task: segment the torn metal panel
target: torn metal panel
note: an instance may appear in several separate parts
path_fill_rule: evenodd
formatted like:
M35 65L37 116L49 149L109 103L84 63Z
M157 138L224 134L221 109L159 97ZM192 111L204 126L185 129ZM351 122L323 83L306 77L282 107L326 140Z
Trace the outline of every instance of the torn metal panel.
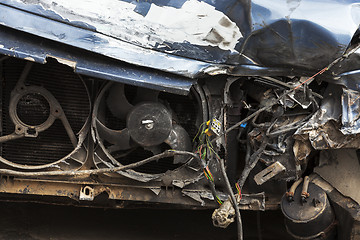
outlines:
M304 126L303 126L294 134L294 138L302 143L295 144L296 147L309 140L313 148L319 150L328 149L351 148L360 148L360 145L358 127L359 122L358 115L359 93L351 90L341 88L334 85L330 85L324 95L324 99L319 109ZM296 151L299 149L294 148L297 157L304 159L304 156L308 156L310 151L308 147L303 146L302 152Z
M348 89L343 88L343 93L341 97L342 108L342 112L341 117L342 127L340 130L344 135L355 134L359 134L360 132L360 92Z
M288 72L305 69L309 72L313 72L325 66L344 53L359 25L359 3L338 1L327 2L306 0L290 2L280 1L275 4L269 0L240 1L236 0L222 1L198 1L194 0L182 1L175 4L171 1L165 3L160 0L147 1L107 0L101 4L93 0L89 0L80 4L59 0L55 1L45 0L30 1L10 0L1 0L0 24L59 42L84 49L130 63L188 76L198 76L210 69L212 74L230 73L232 67L228 65L222 66L218 64L240 65L233 73L240 74L247 69L241 69L242 64L263 69L271 67L282 68ZM308 11L315 7L323 10L320 12ZM169 17L176 15L176 19Z
M202 175L198 175L198 176L192 179L173 179L172 181L172 185L180 188L184 188L184 187L189 185L192 184L193 184L201 180L203 177Z
M5 163L0 172L12 176L0 183L0 192L27 195L43 195L72 198L84 205L104 197L116 206L125 201L177 205L189 208L212 208L228 199L225 188L230 192L235 183L240 208L248 210L276 209L289 181L296 181L313 170L326 167L318 163L319 150L346 148L360 148L360 108L359 47L360 3L336 0L327 2L320 0L285 1L257 0L151 0L106 0L101 3L91 0L73 3L63 0L0 0L0 42L1 94L0 155L18 156L19 144L8 151L3 140L15 135L34 140L50 129L49 124L43 129L38 126L30 128L12 118L19 107L33 106L22 114L24 122L30 119L37 105L28 104L40 99L31 96L24 98L20 105L17 100L5 102L12 97L23 98L19 91L32 88L32 94L44 96L56 93L65 99L70 111L74 108L85 109L79 97L84 91L75 87L76 80L68 76L80 78L91 90L87 96L95 103L83 129L88 129L91 119L91 134L79 134L83 148L72 156L82 170L71 168L69 159L59 162L50 161L49 171L42 172L37 161L49 161L59 148L38 151L41 155L32 162L32 168L13 169L16 162L29 163L24 155ZM51 75L37 74L33 84L24 85L22 71L26 64L44 68ZM74 125L79 123L77 112L68 115L55 101L45 97L53 115L74 116ZM64 119L65 131L58 127L55 132L48 131L50 140L70 129ZM69 141L72 148L77 137L75 130L61 139ZM225 162L229 176L221 176L218 164ZM227 201L226 217L233 217L234 213ZM210 131L212 119L218 119L217 129ZM56 84L71 88L62 91ZM48 84L56 85L50 92ZM313 10L321 7L321 12ZM61 71L56 68L67 68Z
M36 62L44 64L48 58L54 58L59 62L67 65L73 68L77 73L99 78L120 82L137 86L141 86L163 91L186 95L195 81L188 78L145 68L140 68L118 61L79 49L68 47L66 48L54 42L24 33L16 31L0 26L0 53L6 55L24 59L31 58ZM186 67L186 64L182 66Z
M293 152L295 157L300 163L304 163L308 157L311 153L313 149L309 141L303 140L305 141L295 141L293 147Z
M64 22L55 21L17 9L4 5L0 4L0 24L12 28L23 31L42 37L86 50L119 60L132 64L148 67L189 77L194 77L204 72L210 66L213 72L215 68L221 69L225 66L218 66L214 64L183 58L170 53L165 53L140 47L136 44L132 44L103 34L74 26ZM195 56L199 51L194 51ZM17 22L21 18L21 23ZM130 26L132 30L134 26ZM146 41L149 39L145 37ZM0 44L4 45L1 41Z
M352 40L356 43L352 46L350 46L349 50L354 52L348 56L344 57L341 61L334 65L331 71L331 76L327 77L324 80L330 81L335 84L341 85L351 90L360 91L360 86L359 82L360 76L360 70L358 64L360 61L360 50L359 46L360 38L360 28Z
M345 196L349 197L356 201L360 205L360 191L358 191L358 186L360 186L360 175L359 177L360 168L357 150L355 149L340 149L338 150L332 150L322 151L320 154L319 166L314 169L314 172L318 174L340 192Z
M308 131L306 130L302 133L306 134L302 136L295 135L294 138L301 141L308 139L314 149L321 150L328 149L351 148L360 148L359 135L343 135L341 131L339 130L340 128L339 124L333 121L330 121L318 128Z
M160 1L137 1L139 2L106 0L99 5L97 1L89 0L85 2L75 3L61 0L57 1L45 0L40 0L35 2L11 1L7 4L26 10L30 9L35 13L56 20L92 30L100 33L150 48L161 48L166 46L166 44L181 43L185 40L191 45L206 46L214 46L224 50L234 51L235 46L242 35L237 25L228 18L225 14L206 2L193 0L187 1L183 1L180 6L175 7L173 6L159 5ZM172 16L178 16L176 19Z

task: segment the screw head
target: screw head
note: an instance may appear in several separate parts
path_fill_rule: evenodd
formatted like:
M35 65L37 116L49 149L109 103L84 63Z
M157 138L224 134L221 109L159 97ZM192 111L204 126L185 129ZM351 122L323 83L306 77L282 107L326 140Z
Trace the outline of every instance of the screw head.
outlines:
M144 125L147 130L150 130L154 128L154 121L152 120L142 120L142 124Z

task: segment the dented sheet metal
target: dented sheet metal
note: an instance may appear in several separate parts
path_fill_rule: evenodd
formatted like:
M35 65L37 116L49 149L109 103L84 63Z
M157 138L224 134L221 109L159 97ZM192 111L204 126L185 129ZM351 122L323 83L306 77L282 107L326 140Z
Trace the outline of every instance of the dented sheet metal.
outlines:
M359 134L360 132L360 92L344 88L343 91L341 98L342 112L341 117L342 127L340 130L344 135L355 134Z
M73 68L76 73L87 75L92 77L105 79L128 84L137 86L146 87L161 91L165 91L184 95L188 94L194 81L188 78L176 75L148 69L146 68L141 68L108 58L76 48L64 47L52 41L21 32L17 32L11 29L0 26L0 53L6 55L44 64L48 58L54 58L59 62Z
M360 49L358 45L353 46L355 51L350 55L345 58L342 62L334 65L331 72L332 76L331 78L327 78L326 80L336 84L344 86L346 88L351 89L356 91L360 91L360 83L359 85L360 73L359 65L360 59ZM360 38L360 27L353 39L358 42Z
M8 72L14 64L1 57L11 57L43 64L57 61L74 71L91 86L91 97L95 102L91 117L92 122L87 159L83 166L86 174L92 173L95 181L84 184L66 179L61 182L33 179L34 185L29 183L32 177L62 175L54 172L18 172L4 168L2 173L30 177L20 182L10 177L0 185L0 192L41 195L46 187L53 186L48 194L90 202L104 194L111 200L172 204L196 208L227 206L221 215L234 218L232 207L249 210L263 210L276 207L290 182L300 183L299 179L313 170L325 178L340 165L333 164L316 150L360 149L360 3L350 1L294 0L290 1L250 0L115 0L71 2L67 0L0 0L0 61L4 66L3 85L14 82ZM188 146L177 149L167 143L176 126L180 130L176 143L189 142ZM159 164L161 157L175 155L180 153L186 157L183 162L173 161ZM157 106L163 112L166 123L151 118ZM155 124L165 130L164 136L151 136ZM135 140L147 133L150 137L146 143ZM131 119L142 119L141 124L131 127ZM339 171L343 177L351 167L341 165L344 171ZM347 191L346 186L333 183L334 187ZM215 132L211 127L215 119L219 127ZM150 162L160 168L144 168ZM122 84L106 83L108 79ZM65 192L54 192L60 186ZM235 185L237 192L234 197L232 189ZM139 111L146 103L148 107L143 111ZM82 104L74 101L68 105ZM189 96L174 96L169 93ZM230 204L229 195L235 205ZM84 172L70 172L76 175ZM95 166L99 169L87 169ZM1 106L6 113L6 106ZM166 151L169 146L174 149Z
M360 202L360 191L358 191L358 187L360 183L360 179L358 176L360 169L358 154L355 149L341 149L337 150L332 150L322 151L320 155L319 166L315 168L314 172L318 174L344 195L350 197L354 200L359 204ZM344 181L344 176L347 176L346 181Z
M269 0L253 1L230 0L226 1L212 0L199 1L195 0L168 1L156 0L151 1L107 0L101 3L94 0L83 1L78 3L61 0L38 0L34 1L16 0L0 0L0 24L15 29L90 51L129 63L153 68L190 77L196 77L206 74L228 74L241 75L246 72L257 75L263 70L269 75L281 72L289 74L299 70L311 73L327 65L344 53L359 26L360 20L360 11L359 4L352 1L333 1L329 2L305 0L301 1L279 1L275 3ZM340 71L343 76L339 83L348 82L358 68L346 72Z
M189 59L185 59L174 55L152 51L120 40L81 28L64 23L50 20L39 16L0 4L0 19L1 25L9 27L42 37L96 53L119 60L132 64L154 68L168 72L175 73L189 77L193 77L199 74L199 72L207 72L207 68L211 67L210 71L212 72L222 68L222 66L212 66L212 64ZM8 46L6 49L10 51L17 48L17 46ZM0 46L5 46L6 43L0 42ZM22 19L19 24L18 19Z
M302 128L298 129L294 136L295 139L305 144L305 146L301 146L300 150L300 143L296 143L295 155L298 155L300 159L304 159L300 155L307 155L310 153L310 149L306 146L306 142L309 141L314 149L321 150L328 149L351 148L360 148L360 141L359 128L360 124L359 113L360 94L359 92L339 87L331 84L324 95L324 99L320 108L306 124Z

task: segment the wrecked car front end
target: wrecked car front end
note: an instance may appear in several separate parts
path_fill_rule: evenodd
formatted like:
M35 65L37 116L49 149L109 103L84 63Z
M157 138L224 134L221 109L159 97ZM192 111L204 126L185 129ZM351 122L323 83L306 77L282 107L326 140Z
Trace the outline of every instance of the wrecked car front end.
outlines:
M91 0L80 2L40 0L36 1L2 0L0 4L0 79L1 83L0 190L3 199L26 199L54 203L70 203L75 205L113 208L147 204L154 207L158 205L196 209L215 208L212 218L215 226L226 227L234 221L238 223L238 238L242 240L241 210L264 211L274 209L282 209L289 234L295 239L356 239L359 235L359 164L358 155L359 143L360 4L352 1L205 1L190 0L174 1L123 1L107 0L100 3Z

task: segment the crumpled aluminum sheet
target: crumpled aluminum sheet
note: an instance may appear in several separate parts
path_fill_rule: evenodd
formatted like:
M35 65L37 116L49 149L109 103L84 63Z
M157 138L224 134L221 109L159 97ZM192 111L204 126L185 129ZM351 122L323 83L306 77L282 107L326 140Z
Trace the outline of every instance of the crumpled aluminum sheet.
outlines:
M357 134L360 133L360 92L344 88L343 93L341 97L342 107L342 112L341 116L342 128L339 130L345 135Z
M300 0L287 1L259 0L246 1L242 0L171 0L167 1L159 0L104 0L101 5L97 0L78 1L46 0L29 1L19 0L0 0L0 25L99 54L128 63L161 70L193 78L207 74L256 75L289 75L295 71L300 75L315 73L326 66L345 52L359 28L360 20L360 3L349 0L344 1ZM355 75L350 71L359 71L359 65L350 64L339 65L335 75L344 74L341 79L335 80L340 84L352 84ZM7 50L17 47L0 43L0 49ZM349 62L357 60L354 56ZM328 79L333 80L331 75Z
M317 150L348 148L360 148L360 121L359 116L360 92L351 90L334 85L330 85L324 95L324 99L319 109L304 126L297 130L294 135L294 139L298 142L294 144L294 154L299 159L303 159L310 154L311 150L309 147L305 145L299 148L301 142L305 144L308 140L311 144L311 147Z

